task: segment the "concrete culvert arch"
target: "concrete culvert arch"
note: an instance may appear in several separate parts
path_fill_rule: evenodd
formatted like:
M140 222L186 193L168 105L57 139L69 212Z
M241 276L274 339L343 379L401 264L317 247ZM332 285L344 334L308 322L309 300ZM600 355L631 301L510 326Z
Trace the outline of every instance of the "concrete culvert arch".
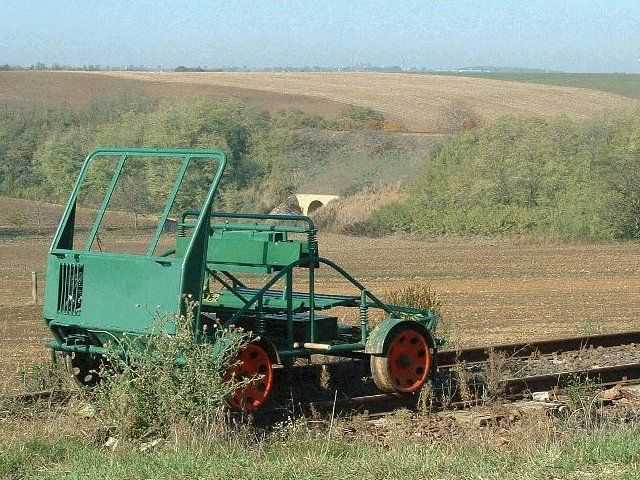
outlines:
M318 209L322 207L323 203L322 202L318 200L313 200L309 205L307 209L307 214L310 215Z
M317 210L331 201L340 198L336 195L310 194L296 194L297 199L301 210L304 215L309 215Z

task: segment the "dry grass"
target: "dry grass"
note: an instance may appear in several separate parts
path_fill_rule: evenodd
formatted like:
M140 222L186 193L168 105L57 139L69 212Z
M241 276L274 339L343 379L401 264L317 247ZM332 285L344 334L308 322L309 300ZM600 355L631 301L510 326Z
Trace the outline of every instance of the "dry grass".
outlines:
M421 283L410 283L390 291L385 295L386 301L394 305L405 306L419 309L440 311L443 303L440 296L429 284Z
M313 216L314 220L321 231L330 231L338 233L351 233L357 225L367 221L372 213L383 206L390 203L399 201L403 199L404 195L401 191L399 184L394 184L381 187L369 188L350 196L332 201L317 211Z
M410 74L353 73L171 73L106 72L93 74L97 76L109 76L132 80L143 80L158 83L186 85L215 86L320 99L341 104L349 104L372 108L383 112L388 120L404 125L409 131L438 132L442 121L442 112L447 110L453 102L463 104L482 120L490 120L503 115L530 116L554 116L566 114L580 118L585 118L607 111L631 108L640 105L639 101L618 95L587 89L464 77Z

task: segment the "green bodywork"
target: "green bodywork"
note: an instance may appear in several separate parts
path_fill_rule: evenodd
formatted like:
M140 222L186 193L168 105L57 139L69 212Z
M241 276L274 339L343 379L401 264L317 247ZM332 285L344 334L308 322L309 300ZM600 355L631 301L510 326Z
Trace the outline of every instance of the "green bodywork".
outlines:
M435 312L385 304L339 266L319 255L315 226L310 218L297 215L265 215L215 212L213 204L226 164L225 154L217 150L98 149L86 158L49 250L45 293L44 318L54 337L49 346L58 351L101 354L106 343L117 341L124 334L146 335L152 333L158 315L172 316L183 313L186 297L196 304L195 320L201 323L196 332L209 325L241 326L253 332L269 345L277 360L316 353L345 356L384 355L389 332L408 322L423 330L435 349L433 335L439 317ZM143 254L116 253L92 249L99 237L101 224L110 210L110 200L117 186L124 167L134 157L178 160L180 164L171 190L160 212L158 224ZM94 221L82 245L73 245L79 194L88 169L100 157L114 157L115 166ZM214 169L206 194L198 208L185 210L174 221L170 216L190 161L209 160ZM316 270L327 267L351 283L359 293L355 295L322 295L315 291ZM359 325L343 325L330 310L337 307L359 309ZM160 238L172 220L175 224L175 244L163 253L156 252ZM384 310L386 319L370 333L369 312L371 308ZM238 278L244 274L262 279L258 286L248 286ZM305 289L294 290L294 278L304 276Z

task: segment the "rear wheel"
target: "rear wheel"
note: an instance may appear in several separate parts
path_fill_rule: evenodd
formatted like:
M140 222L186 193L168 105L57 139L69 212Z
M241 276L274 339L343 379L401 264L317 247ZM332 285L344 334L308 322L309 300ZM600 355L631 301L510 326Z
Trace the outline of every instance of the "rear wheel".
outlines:
M392 333L386 356L371 356L370 360L372 375L376 385L382 392L413 393L419 391L427 380L432 361L432 355L427 338L421 331L413 327L409 326Z
M89 354L73 352L65 355L65 365L67 370L72 376L75 382L82 387L92 387L98 384L100 380L100 376L99 373L101 365L101 360L99 356Z
M260 344L250 343L239 352L237 360L227 374L228 379L232 381L242 382L249 381L247 384L237 389L228 401L233 410L252 412L257 410L265 404L269 398L274 382L273 363L269 354Z

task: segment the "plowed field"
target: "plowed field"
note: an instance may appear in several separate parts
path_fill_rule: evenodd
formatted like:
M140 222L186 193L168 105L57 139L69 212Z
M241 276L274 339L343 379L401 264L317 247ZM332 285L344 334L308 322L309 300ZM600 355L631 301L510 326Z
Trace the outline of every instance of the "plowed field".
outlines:
M398 121L411 131L430 132L438 131L444 112L454 104L463 106L484 119L492 119L504 115L531 116L554 116L565 114L580 118L585 118L608 111L629 108L640 105L640 101L622 96L595 90L476 78L433 75L377 73L166 73L156 74L133 72L109 72L96 74L127 79L188 86L214 86L265 92L273 94L311 97L339 103L363 106L383 111L388 119Z
M538 244L509 241L446 240L426 241L390 238L372 240L326 234L320 238L321 254L336 261L358 277L375 292L381 293L410 282L429 282L444 298L445 332L459 345L472 345L578 334L591 334L640 328L640 278L639 274L640 246L634 243L588 244ZM0 388L15 388L19 386L19 371L48 357L44 345L48 333L42 328L40 307L28 305L30 297L30 271L43 271L48 238L9 239L0 238ZM329 292L345 291L346 286L335 277L320 275L321 290Z

